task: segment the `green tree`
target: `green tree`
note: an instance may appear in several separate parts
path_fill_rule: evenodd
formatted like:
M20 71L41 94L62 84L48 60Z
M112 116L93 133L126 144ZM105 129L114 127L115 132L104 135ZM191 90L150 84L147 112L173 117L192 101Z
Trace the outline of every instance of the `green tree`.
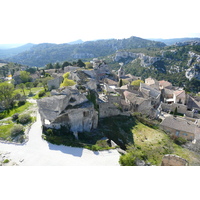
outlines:
M144 83L144 81L142 80L135 80L131 82L131 85L136 86L140 86L140 83Z
M84 64L80 58L77 62L77 66L80 67L85 67L86 66L85 63Z
M178 112L177 111L177 107L176 107L174 112L174 116L177 116Z
M123 84L123 82L121 78L119 81L119 86L120 88Z
M61 65L57 62L54 67L56 69L62 68L61 67Z
M22 90L24 97L26 94L25 93L26 85L23 83L20 84L16 86L20 89L21 89L21 92Z
M66 61L62 64L62 70L64 70L64 67L71 66L72 64Z
M23 83L30 82L31 79L30 74L29 72L24 71L20 71L20 78L22 82Z
M47 85L48 81L53 79L53 77L44 77L46 78L41 78L40 81L42 84L45 91L49 90L48 89Z
M93 64L90 62L85 62L86 68L88 69L92 69L93 68Z
M31 89L33 88L33 83L31 82L27 82L25 85L27 89L29 89L31 93Z
M47 64L45 68L48 69L54 69L53 65L51 64L53 63L48 63L50 64Z
M14 96L14 86L12 84L5 82L1 83L0 84L0 99L1 105L7 109L13 106Z
M64 80L63 81L60 85L60 87L72 86L76 84L73 80L68 79L68 78L70 74L69 72L65 73L63 76Z

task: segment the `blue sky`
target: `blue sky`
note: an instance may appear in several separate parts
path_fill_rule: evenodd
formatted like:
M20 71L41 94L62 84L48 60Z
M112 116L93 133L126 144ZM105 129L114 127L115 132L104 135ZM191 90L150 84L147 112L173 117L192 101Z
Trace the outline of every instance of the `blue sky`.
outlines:
M197 0L184 1L176 0L150 0L152 1L146 0L124 0L122 1L106 0L42 0L7 0L0 3L1 8L0 17L1 26L0 37L0 44L19 43L40 43L44 42L63 43L73 41L81 38L83 41L99 39L116 38L120 39L132 36L136 36L144 38L167 38L190 37L200 37L200 29L198 25L199 14L198 6L199 4Z

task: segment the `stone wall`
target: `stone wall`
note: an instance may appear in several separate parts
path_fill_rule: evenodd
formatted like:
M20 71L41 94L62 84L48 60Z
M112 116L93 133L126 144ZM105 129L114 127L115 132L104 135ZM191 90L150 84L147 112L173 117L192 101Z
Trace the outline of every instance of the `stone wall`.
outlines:
M162 111L167 112L172 112L170 111L174 112L177 107L177 112L181 114L184 114L189 117L193 117L194 115L194 111L189 111L187 110L187 106L183 104L171 103L173 104L161 103L161 105Z
M105 103L100 103L99 106L99 117L101 118L115 116L120 114L121 112L118 107L113 104L114 103L107 102L103 102Z
M76 89L72 87L66 87L57 90L53 90L52 93L55 96L47 97L43 98L37 101L38 107L39 107L39 111L43 125L50 128L60 128L61 126L65 126L69 127L70 131L76 133L85 131L89 131L94 128L97 128L98 120L98 114L94 107L93 103L88 101L85 95L81 93Z
M188 161L176 155L168 154L166 156L165 154L162 160L161 166L187 166L189 165Z
M121 96L119 96L107 95L108 99L108 102L112 103L116 103L120 104L121 102Z

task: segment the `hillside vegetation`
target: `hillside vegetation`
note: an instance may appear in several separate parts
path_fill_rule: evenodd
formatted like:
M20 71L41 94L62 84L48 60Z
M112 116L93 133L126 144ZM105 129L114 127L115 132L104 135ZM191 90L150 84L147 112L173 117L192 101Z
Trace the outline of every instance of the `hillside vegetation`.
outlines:
M143 160L147 163L149 163L152 165L161 165L162 157L166 154L174 154L180 156L188 161L190 165L199 165L200 155L196 154L195 153L176 144L174 142L169 136L155 126L150 126L146 125L139 121L133 116L129 117L125 116L116 116L114 117L105 118L100 120L99 125L98 131L102 133L107 137L112 140L123 149L127 150L127 154L121 156L120 161L120 165L136 165L136 160Z
M97 57L106 56L112 54L118 50L121 49L148 48L146 47L162 47L166 46L164 43L152 41L136 37L132 37L127 39L119 39L101 40L85 42L81 44L52 44L46 43L33 46L30 50L21 53L6 60L11 62L15 62L31 66L35 66L40 67L44 66L49 63L61 62L66 60L70 61L76 59L84 59Z

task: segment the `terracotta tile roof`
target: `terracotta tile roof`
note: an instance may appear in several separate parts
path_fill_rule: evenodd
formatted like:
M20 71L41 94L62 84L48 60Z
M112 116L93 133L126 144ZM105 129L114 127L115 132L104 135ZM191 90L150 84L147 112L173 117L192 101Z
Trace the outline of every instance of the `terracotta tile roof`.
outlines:
M159 85L163 86L164 88L170 86L171 86L173 85L169 82L164 80L160 80L162 81L159 81Z
M184 93L185 95L185 90L178 90L174 91L175 96L179 96L179 95Z

